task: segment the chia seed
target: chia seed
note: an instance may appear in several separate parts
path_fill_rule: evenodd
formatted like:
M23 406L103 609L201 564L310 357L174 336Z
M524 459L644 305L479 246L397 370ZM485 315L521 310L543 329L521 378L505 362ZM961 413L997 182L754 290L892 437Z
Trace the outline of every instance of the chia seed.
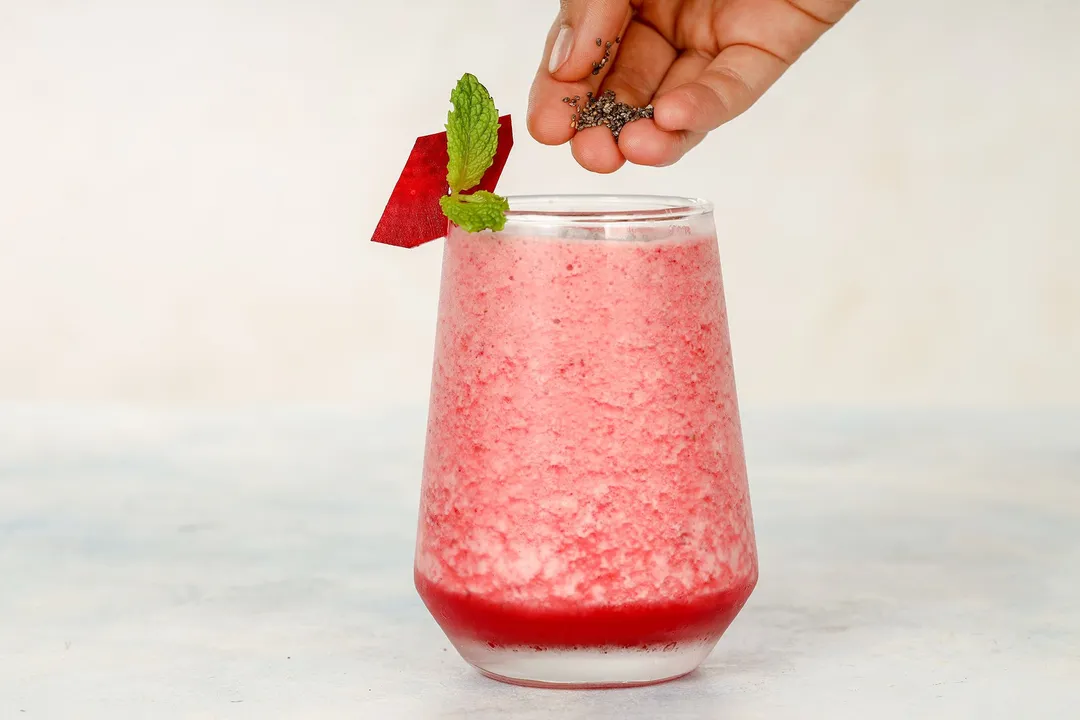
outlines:
M604 68L610 59L610 55L613 45L612 41L603 42L602 38L599 37L595 39L597 47L604 47L605 52L601 60L593 63L592 68L592 75L598 75L600 71ZM617 36L614 42L617 43L621 41L621 36Z
M608 90L595 98L592 93L588 93L588 100L571 119L571 127L580 130L594 127L603 126L608 128L617 142L625 125L636 120L653 117L653 108L651 104L644 107L636 107L617 100L614 91Z

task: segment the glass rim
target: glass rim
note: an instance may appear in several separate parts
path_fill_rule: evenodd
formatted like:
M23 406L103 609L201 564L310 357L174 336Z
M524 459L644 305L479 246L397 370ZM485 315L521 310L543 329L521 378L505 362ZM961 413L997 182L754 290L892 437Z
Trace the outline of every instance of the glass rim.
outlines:
M631 223L672 221L710 214L713 210L712 203L703 199L675 196L636 194L536 194L507 196L509 208L505 215L508 223L531 223L549 225L564 225L610 223Z

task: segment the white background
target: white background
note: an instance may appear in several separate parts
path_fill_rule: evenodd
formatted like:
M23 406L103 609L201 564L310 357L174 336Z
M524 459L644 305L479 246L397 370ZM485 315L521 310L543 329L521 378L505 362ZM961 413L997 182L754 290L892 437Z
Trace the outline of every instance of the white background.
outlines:
M133 404L170 407L305 404L375 408L426 403L442 243L407 252L367 242L415 136L440 130L454 81L466 70L477 74L518 125L517 144L499 189L504 192L650 192L704 196L715 201L742 402L747 406L800 404L1018 406L1080 404L1080 4L1072 0L865 0L754 108L670 170L629 168L604 178L577 169L566 150L540 147L523 127L528 87L557 3L553 0L417 0L389 3L348 0L203 0L195 2L0 0L0 402Z

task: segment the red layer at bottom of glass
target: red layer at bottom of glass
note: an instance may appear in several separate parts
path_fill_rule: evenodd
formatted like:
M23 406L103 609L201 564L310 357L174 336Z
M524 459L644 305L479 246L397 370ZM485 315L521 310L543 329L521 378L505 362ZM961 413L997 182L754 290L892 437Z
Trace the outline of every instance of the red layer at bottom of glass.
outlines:
M699 596L680 602L549 609L494 602L475 595L466 595L450 592L416 573L415 582L417 590L432 616L451 639L470 639L486 643L492 647L531 647L537 649L608 647L629 648L687 642L714 641L722 635L742 608L754 588L755 580L723 592Z

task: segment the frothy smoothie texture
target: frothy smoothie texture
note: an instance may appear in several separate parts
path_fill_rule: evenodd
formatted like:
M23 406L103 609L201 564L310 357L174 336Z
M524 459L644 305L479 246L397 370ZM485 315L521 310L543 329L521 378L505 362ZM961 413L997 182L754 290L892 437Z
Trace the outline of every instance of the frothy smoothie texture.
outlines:
M485 671L514 679L514 658L588 658L633 653L686 654L696 657L686 669L674 663L670 674L686 673L704 657L744 604L757 581L757 563L716 236L673 226L670 233L607 239L603 232L531 234L525 225L500 233L467 233L452 226L445 252L415 568L416 585L428 609L464 656ZM561 683L557 664L546 660L537 682Z

